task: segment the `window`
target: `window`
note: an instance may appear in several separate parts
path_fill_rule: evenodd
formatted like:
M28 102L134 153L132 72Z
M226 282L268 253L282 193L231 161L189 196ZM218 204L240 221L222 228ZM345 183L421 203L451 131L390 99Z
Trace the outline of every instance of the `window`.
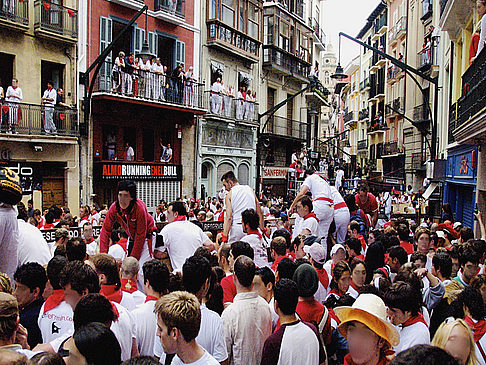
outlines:
M11 84L13 76L13 65L15 57L14 55L4 54L6 53L0 53L0 63L2 66L0 69L0 86L3 87L4 93ZM22 88L22 80L19 80L21 86Z
M330 84L330 75L329 71L325 71L325 83L326 85ZM326 61L328 61L327 59Z
M63 88L64 75L64 71L65 65L46 61L41 61L41 90L40 94L42 95L44 91L47 87L47 82L52 81L55 89Z
M217 19L220 17L219 6L219 0L208 0L208 19Z
M222 21L232 27L234 27L235 4L235 0L222 0Z
M238 168L238 179L241 184L246 185L248 184L249 180L249 169L247 165L245 164L240 164Z
M249 4L248 15L248 35L253 38L258 39L260 39L259 34L260 11L259 7L256 5L252 3Z
M289 38L289 31L290 27L289 23L286 22L282 20L280 22L280 48L284 49L285 51L289 52L290 41Z
M246 27L247 21L246 23L247 16L246 11L247 3L244 1L238 1L238 30L244 32L246 31Z

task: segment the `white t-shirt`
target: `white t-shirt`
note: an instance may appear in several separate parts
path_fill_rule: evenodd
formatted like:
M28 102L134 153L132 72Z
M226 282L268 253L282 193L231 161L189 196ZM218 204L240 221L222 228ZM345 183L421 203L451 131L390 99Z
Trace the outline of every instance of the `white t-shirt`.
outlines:
M399 331L400 335L400 342L398 346L394 347L394 350L397 354L412 347L416 345L425 344L430 344L430 336L429 331L426 325L421 322L419 322L403 328L397 327Z
M194 362L190 363L185 363L176 355L173 359L171 363L171 365L219 365L219 362L214 359L206 350L204 354L201 358Z
M126 154L126 160L129 161L133 161L134 159L134 151L132 147L131 146L127 149Z
M123 261L126 257L126 253L124 249L119 244L115 244L111 246L110 246L108 250L108 255L112 256L113 258L122 260Z
M135 327L134 329L137 342L137 345L140 355L145 356L154 356L154 343L156 339L157 325L157 316L154 312L156 300L150 300L140 305L139 307L132 311Z
M165 226L159 234L163 237L164 246L160 248L163 251L167 251L171 262L172 268L174 272L182 272L182 267L186 259L193 255L197 248L203 245L204 242L208 240L208 237L204 233L200 227L186 220L187 221L175 221Z
M303 218L298 215L296 215L292 232L292 238L294 238L301 234L302 230L302 226L304 221Z
M140 291L138 290L137 290L132 293L131 294L135 302L136 308L137 308L144 303L146 299L146 295Z
M237 224L241 224L242 220L241 216L242 212L248 209L254 209L256 212L256 205L255 194L251 187L247 185L242 185L238 184L231 188L231 201L233 225Z
M47 265L52 256L48 245L39 229L21 219L18 219L19 234L18 255L18 266L19 266L28 262L36 262L43 266Z
M306 229L310 232L310 236L311 235L317 236L318 227L318 223L317 219L313 217L306 218L308 219L303 220L301 227L301 232L305 229Z
M223 325L221 317L216 313L208 309L205 304L201 304L201 324L199 333L195 341L206 350L213 357L219 362L225 361L228 357L226 345L223 330ZM165 355L159 338L157 337L154 344L154 355L160 358L160 363L165 363ZM173 365L175 358L172 362Z
M45 302L42 306L39 313L38 321L38 325L42 335L43 343L50 342L59 337L67 333L72 334L74 330L73 317L73 311L70 305L63 300L59 305L44 313Z
M312 195L312 199L314 200L318 198L327 198L332 199L332 194L328 182L318 175L316 174L312 174L307 177L303 182L302 186L307 186L310 191ZM332 205L332 202L323 201L322 202L327 204Z
M95 255L97 251L98 245L96 240L95 240L90 243L86 245L86 253L90 256L91 256Z
M5 97L5 100L8 102L14 102L18 103L22 101L23 97L23 95L22 91L20 87L16 87L15 89L11 86L10 85L7 89Z
M242 241L249 243L254 252L254 262L257 267L261 268L265 266L269 266L267 253L264 242L258 235L254 234L249 234L244 236L241 240Z
M122 291L122 298L119 304L123 306L126 309L131 312L132 311L136 308L136 303L132 295L133 294L127 293L129 292Z
M53 99L53 101L46 101L45 100L44 105L53 107L55 105L57 97L57 93L55 89L53 88L50 89L52 90L47 89L44 91L43 98L46 98Z
M121 305L117 303L112 302L117 309L119 315L118 320L113 322L110 328L115 335L120 345L121 349L121 360L125 361L131 358L132 343L132 339L135 338L134 324L134 320L131 313Z

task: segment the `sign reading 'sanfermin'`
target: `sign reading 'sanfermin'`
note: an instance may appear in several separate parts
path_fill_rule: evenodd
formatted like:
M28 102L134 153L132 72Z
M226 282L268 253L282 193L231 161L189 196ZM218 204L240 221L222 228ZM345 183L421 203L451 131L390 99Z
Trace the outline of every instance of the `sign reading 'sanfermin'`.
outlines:
M103 179L119 179L150 180L171 180L180 181L182 178L182 166L180 165L157 164L143 163L138 164L136 163L114 163L102 163L97 166L99 176Z

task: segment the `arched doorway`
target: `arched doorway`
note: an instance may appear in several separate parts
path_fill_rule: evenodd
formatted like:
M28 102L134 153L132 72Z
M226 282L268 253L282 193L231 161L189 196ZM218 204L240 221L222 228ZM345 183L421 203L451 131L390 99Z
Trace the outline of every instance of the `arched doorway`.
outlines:
M201 167L201 199L206 202L207 197L210 196L212 191L213 191L212 183L212 179L211 177L213 168L211 164L208 162L204 162Z
M243 163L239 165L238 170L238 181L241 183L239 184L248 185L249 181L249 166Z

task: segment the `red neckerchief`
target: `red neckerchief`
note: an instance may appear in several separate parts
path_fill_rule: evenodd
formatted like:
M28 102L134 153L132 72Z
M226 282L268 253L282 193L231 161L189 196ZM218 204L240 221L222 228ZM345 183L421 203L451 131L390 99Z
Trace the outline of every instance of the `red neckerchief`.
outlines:
M261 234L258 230L249 230L247 233L247 235L251 235L252 234L256 235L261 239L263 238Z
M62 289L56 289L58 290L53 290L53 293L49 296L45 302L44 309L44 313L45 313L58 306L64 299L64 290Z
M353 288L359 293L359 289L360 290L352 280L350 283L351 288L352 287Z
M12 86L12 87L15 91L18 87L19 86Z
M160 298L154 297L156 296L147 295L145 301L145 303L149 301L156 301Z
M115 315L115 321L117 321L119 317L119 313L117 308L115 304L113 304L115 303L110 301L110 303L112 306L113 311Z
M486 321L482 320L475 322L468 316L467 315L464 319L466 323L470 326L473 331L473 335L475 343L479 342L480 340L486 332Z
M95 240L93 237L88 241L85 240L85 244L87 245L95 241Z
M128 240L127 238L123 238L121 239L116 243L119 245L124 249L125 253L127 252L127 244Z
M356 364L352 359L350 354L348 353L344 358L344 365L356 365ZM385 365L389 363L390 361L385 357L381 357L379 363L376 365Z
M323 287L327 289L329 285L329 277L326 270L324 269L316 269L320 283L324 286Z
M122 299L123 293L123 291L119 289L116 289L116 285L110 285L102 284L101 287L100 293L104 296L109 300L118 303L120 303Z
M305 216L304 215L304 220L305 220L312 217L316 219L318 223L319 221L320 220L316 217L315 213L312 212L310 213Z
M333 309L334 308L330 308L328 309L329 315L330 317L336 321L338 325L341 323L341 322L335 313Z
M184 215L183 215L176 217L173 221L173 222L178 221L184 221L186 220L186 216Z
M338 289L332 289L329 294L334 293L332 294L336 294L339 298L343 296L344 295L346 294L342 292Z
M54 225L52 224L45 224L43 227L43 229L53 229L54 227Z
M136 291L137 291L137 286L136 282L133 281L125 278L122 278L121 281L121 290L127 292L131 294L132 293Z
M420 312L419 314L410 318L405 322L402 324L402 328L404 328L414 324L417 323L421 322L425 324L428 329L428 326L422 314Z

